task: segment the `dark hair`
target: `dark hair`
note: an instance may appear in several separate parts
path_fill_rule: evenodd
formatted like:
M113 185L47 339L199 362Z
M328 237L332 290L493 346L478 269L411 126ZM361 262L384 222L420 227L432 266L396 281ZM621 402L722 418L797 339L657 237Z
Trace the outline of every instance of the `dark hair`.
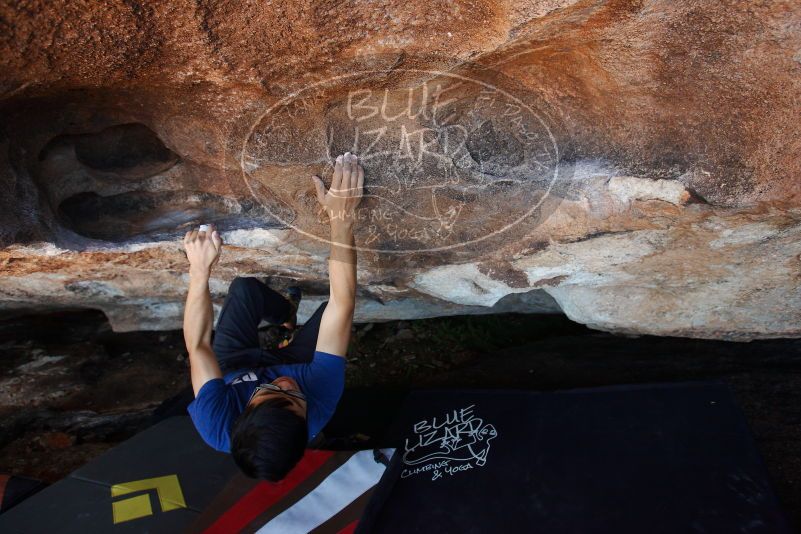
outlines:
M247 476L275 482L280 481L296 465L303 455L307 444L308 432L305 419L290 411L291 402L284 397L278 397L247 408L237 419L232 429L231 438L231 453L236 464Z

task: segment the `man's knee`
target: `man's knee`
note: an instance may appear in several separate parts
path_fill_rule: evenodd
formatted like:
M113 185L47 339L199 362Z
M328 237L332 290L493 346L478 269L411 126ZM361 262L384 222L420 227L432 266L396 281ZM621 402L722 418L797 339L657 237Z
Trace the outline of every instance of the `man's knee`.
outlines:
M250 293L257 290L258 286L261 282L257 279L252 277L236 277L231 283L228 291L229 295L242 295Z

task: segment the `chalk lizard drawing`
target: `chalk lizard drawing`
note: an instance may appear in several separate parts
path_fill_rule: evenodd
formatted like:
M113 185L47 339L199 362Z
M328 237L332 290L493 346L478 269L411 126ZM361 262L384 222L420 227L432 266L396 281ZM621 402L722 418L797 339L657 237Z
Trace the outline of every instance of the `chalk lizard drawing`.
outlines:
M456 411L446 416L445 421L438 424L435 418L431 424L424 420L415 425L416 438L411 445L407 438L404 454L402 458L404 463L408 465L417 465L437 460L470 461L475 460L476 466L483 466L486 462L490 446L490 441L499 435L496 429L492 424L485 424L483 419L473 416L471 407Z

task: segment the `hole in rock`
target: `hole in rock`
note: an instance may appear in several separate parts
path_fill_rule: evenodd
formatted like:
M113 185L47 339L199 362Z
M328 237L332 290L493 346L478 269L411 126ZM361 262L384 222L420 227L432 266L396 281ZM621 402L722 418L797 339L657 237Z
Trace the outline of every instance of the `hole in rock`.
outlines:
M167 191L155 192L136 191L107 196L102 196L94 192L84 192L68 197L59 206L59 214L66 226L79 234L95 239L120 242L138 237L161 238L173 237L186 231L186 227L202 223L214 223L222 230L258 226L263 227L272 225L264 210L256 206L209 193L192 191Z
M76 158L82 164L91 169L125 176L130 175L149 176L168 169L178 162L179 157L167 147L156 134L145 125L138 123L129 123L109 127L95 133L72 135L61 135L51 140L41 151L39 159L44 160L52 149L68 144L73 144Z

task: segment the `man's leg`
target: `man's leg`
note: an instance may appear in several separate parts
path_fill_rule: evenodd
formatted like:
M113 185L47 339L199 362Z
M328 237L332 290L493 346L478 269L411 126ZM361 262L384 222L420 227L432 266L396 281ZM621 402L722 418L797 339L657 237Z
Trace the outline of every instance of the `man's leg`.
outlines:
M289 356L292 360L302 362L310 362L313 358L320 326L320 322L327 303L323 302L318 308L297 332L290 343L285 347L276 351L278 354Z
M282 296L255 278L236 277L231 284L214 333L213 348L223 372L245 367L257 367L287 363L283 357L262 349L259 343L258 326L263 319L273 324L279 324L289 319L292 309L290 303Z

